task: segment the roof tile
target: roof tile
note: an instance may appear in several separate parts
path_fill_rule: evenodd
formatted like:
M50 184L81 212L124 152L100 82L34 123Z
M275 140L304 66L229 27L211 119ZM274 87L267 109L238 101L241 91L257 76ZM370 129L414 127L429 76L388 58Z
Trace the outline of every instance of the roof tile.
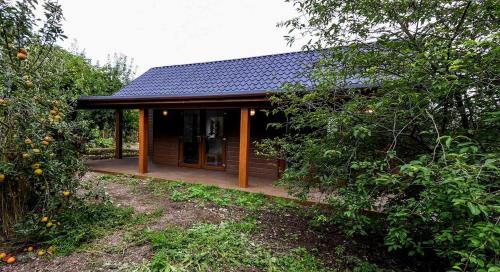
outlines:
M320 57L318 51L303 51L297 52L229 60L151 68L128 85L112 96L188 96L209 95L263 93L281 90L282 84L289 82L299 82L310 85L311 81L306 76Z

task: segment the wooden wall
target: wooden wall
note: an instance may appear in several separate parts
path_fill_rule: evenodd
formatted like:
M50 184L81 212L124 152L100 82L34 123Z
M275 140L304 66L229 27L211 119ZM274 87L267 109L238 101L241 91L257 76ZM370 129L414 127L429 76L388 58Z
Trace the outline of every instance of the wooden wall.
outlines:
M154 163L176 166L178 165L179 140L182 130L182 122L183 118L180 111L170 110L167 116L163 116L162 110L154 110L153 117L153 152L152 159Z
M183 117L180 110L170 110L168 116L164 117L161 110L155 110L153 115L153 147L152 158L154 163L177 166L178 165L179 147L179 137L182 133L183 122ZM250 132L250 136L251 146L249 154L249 176L259 177L274 178L278 178L278 160L270 160L260 157L255 154L254 145L254 141L267 137L272 137L277 134L266 130L268 119L263 113L257 112L256 116L251 117ZM224 125L225 135L227 139L226 154L226 166L225 171L236 174L238 173L239 155L239 145L240 109L226 109L224 117Z

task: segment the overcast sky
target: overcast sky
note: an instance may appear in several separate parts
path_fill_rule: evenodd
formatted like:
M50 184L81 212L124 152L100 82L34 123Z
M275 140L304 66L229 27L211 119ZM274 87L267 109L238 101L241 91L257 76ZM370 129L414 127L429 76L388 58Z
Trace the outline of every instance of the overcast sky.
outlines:
M107 54L122 53L132 58L137 66L137 76L152 67L246 57L294 51L300 50L300 44L289 47L283 37L286 33L285 29L276 27L276 23L293 17L297 14L292 5L281 0L87 0L83 1L67 0L60 0L66 20L64 24L65 33L69 38L61 44L68 49L76 38L79 49L85 50L87 56L95 61L105 62Z

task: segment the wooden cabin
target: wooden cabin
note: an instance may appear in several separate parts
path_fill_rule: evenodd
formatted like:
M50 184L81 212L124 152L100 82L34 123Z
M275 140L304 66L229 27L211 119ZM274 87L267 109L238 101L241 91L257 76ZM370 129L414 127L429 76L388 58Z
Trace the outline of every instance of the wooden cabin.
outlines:
M270 109L269 94L281 91L284 83L299 83L312 87L308 74L319 57L316 51L279 54L238 59L152 68L133 81L127 86L111 96L79 97L78 102L79 109L94 109L103 108L116 110L116 145L115 158L122 159L122 109L139 109L139 146L138 173L143 174L148 172L148 163L180 167L208 169L212 171L224 171L238 175L238 183L240 187L248 187L248 176L267 177L277 179L285 164L277 159L268 159L257 156L253 149L255 141L276 136L283 132L270 129L266 126L269 122L280 121L267 116L260 109Z

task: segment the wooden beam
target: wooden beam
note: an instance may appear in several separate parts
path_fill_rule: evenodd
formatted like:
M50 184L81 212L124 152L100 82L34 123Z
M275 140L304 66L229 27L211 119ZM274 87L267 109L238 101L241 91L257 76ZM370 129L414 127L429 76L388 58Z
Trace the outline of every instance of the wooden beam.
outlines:
M239 160L239 187L248 187L248 161L250 138L250 131L249 108L243 107L241 108L240 127L240 137Z
M140 174L148 173L148 155L149 121L149 117L147 109L143 108L139 110L139 166L138 164Z
M115 159L122 159L122 155L123 135L123 113L121 109L116 109L115 112L115 155Z

